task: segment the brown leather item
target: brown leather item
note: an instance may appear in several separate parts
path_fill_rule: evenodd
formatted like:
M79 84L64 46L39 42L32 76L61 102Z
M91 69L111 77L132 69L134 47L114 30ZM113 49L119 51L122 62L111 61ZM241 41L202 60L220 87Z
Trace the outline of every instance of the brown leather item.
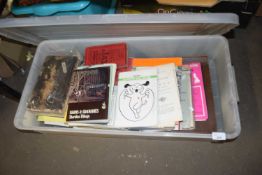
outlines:
M212 90L211 83L211 78L209 68L207 61L208 58L205 56L201 56L199 57L186 57L185 62L186 63L188 63L192 61L197 61L201 62L202 75L203 77L205 91L207 108L208 110L208 120L206 121L199 121L195 122L195 129L191 130L181 130L177 132L181 132L198 133L211 133L215 131L216 131L217 127L216 126L216 121L215 108Z

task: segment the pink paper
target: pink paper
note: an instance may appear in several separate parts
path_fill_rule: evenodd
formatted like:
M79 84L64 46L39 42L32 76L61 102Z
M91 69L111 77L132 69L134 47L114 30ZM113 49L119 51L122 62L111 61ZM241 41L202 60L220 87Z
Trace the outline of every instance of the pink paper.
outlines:
M194 115L195 121L204 121L208 119L208 115L206 101L204 86L202 74L201 65L199 62L194 62L187 65L191 68L191 80L192 92L192 96L194 111Z

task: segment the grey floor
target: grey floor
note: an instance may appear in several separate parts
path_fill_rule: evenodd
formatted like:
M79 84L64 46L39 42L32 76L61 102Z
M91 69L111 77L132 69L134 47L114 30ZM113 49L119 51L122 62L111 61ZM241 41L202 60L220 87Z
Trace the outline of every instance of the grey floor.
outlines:
M242 131L240 137L232 142L217 144L208 142L192 141L170 140L160 140L117 138L110 138L79 136L66 136L64 135L23 133L15 129L13 125L13 120L18 103L2 97L0 99L0 174L36 174L40 175L63 174L140 174L202 174L207 174L220 175L224 174L241 175L243 174L262 175L262 55L262 18L253 18L252 22L247 29L236 29L235 38L229 40L231 50L232 62L235 66L236 76L240 100L239 109L242 127Z

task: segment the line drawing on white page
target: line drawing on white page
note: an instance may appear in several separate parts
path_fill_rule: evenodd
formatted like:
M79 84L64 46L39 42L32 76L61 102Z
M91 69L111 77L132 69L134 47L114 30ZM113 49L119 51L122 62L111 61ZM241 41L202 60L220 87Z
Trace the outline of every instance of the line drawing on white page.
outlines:
M152 110L155 102L154 101L154 92L147 86L151 83L147 80L146 82L142 84L137 83L130 85L132 84L126 84L125 83L124 88L119 97L119 109L123 117L128 120L134 122L142 120L148 116Z

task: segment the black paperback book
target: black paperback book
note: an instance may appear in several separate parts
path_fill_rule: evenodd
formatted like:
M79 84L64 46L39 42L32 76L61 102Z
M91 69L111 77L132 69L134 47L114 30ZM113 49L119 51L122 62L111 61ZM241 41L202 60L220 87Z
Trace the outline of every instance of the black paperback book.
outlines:
M94 68L86 68L74 71L70 86L69 95L68 107L67 116L67 121L71 122L102 123L106 123L108 120L108 107L109 95L110 73L110 67L98 67Z

